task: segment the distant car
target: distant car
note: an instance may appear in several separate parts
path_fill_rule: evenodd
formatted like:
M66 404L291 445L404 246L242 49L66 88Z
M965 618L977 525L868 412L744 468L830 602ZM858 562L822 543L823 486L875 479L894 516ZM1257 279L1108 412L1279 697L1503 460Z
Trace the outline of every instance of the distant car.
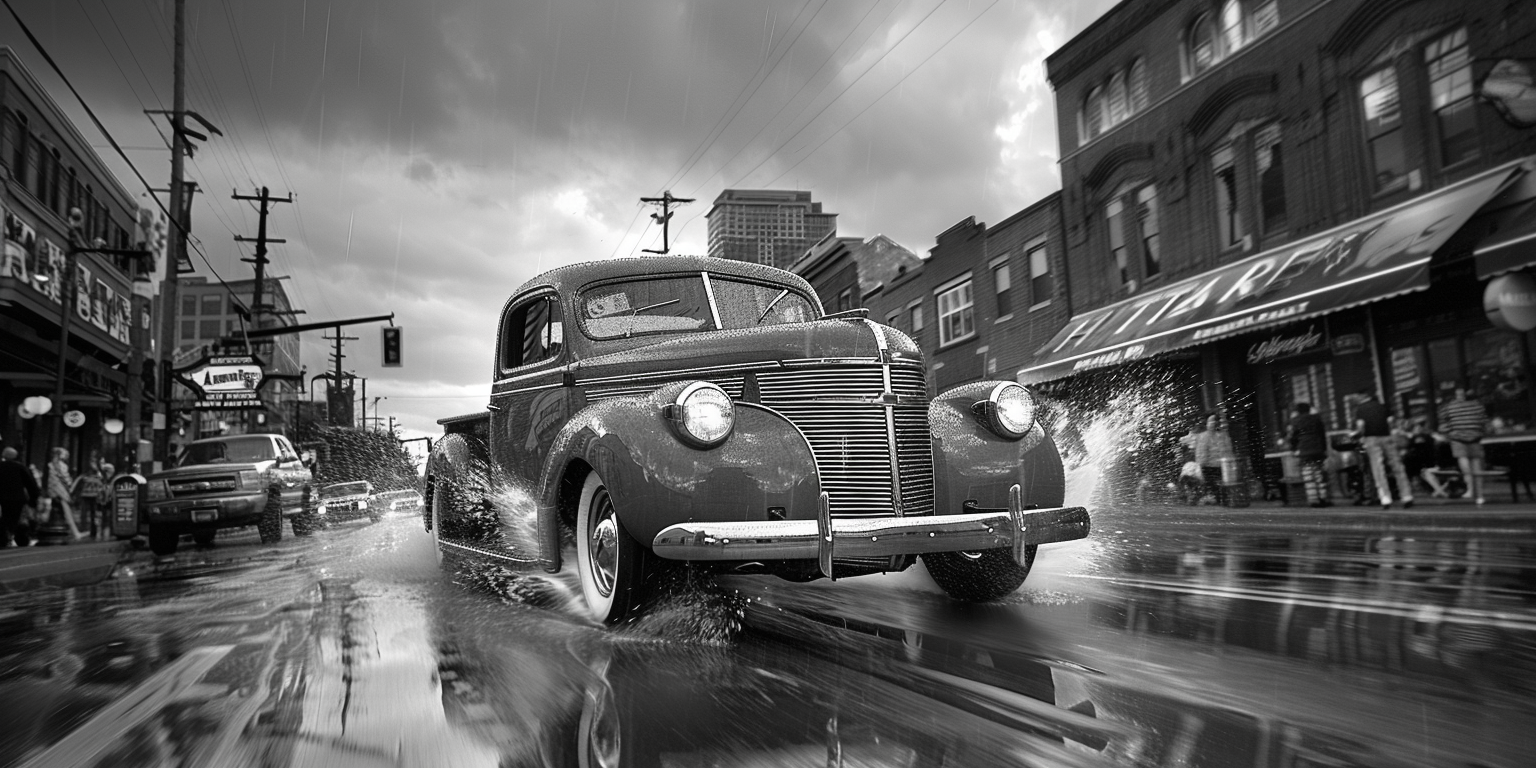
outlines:
M372 484L367 481L351 481L331 484L322 487L315 513L318 524L323 527L331 524L365 517L374 523L382 519L382 513L373 501Z
M381 514L392 512L401 511L420 513L424 507L424 500L422 494L414 489L401 489L399 490L381 491L374 494L372 504L377 505Z
M219 529L256 525L264 544L280 540L283 519L289 519L295 536L309 535L314 521L304 508L305 495L311 487L312 475L286 437L273 434L247 434L200 439L187 445L172 468L147 477L145 510L150 548L157 556L175 553L182 535L190 533L199 545L211 545Z

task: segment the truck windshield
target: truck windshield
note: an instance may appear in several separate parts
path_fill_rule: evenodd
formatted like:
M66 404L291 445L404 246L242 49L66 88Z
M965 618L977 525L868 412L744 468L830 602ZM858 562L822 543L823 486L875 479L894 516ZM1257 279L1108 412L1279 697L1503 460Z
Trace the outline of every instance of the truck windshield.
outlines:
M322 489L322 496L326 498L335 498L359 495L368 495L371 488L370 484L366 482L351 482L329 485Z
M271 438L253 436L251 437L234 437L213 441L196 442L188 446L179 459L178 466L185 466L216 463L245 463L272 460L277 457Z
M807 322L816 318L811 302L800 294L783 286L765 285L711 276L710 280L720 324L717 328L702 275L650 278L601 285L582 292L578 304L585 334L599 340L653 334L738 329L785 323Z

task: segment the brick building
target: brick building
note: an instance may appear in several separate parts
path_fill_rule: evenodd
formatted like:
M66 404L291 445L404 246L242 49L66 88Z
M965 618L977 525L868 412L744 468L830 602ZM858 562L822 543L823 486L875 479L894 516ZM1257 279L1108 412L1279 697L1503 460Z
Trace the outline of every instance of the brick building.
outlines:
M1501 441L1536 431L1536 400L1529 383L1534 334L1495 327L1483 314L1481 298L1491 278L1536 262L1536 252L1517 233L1536 194L1536 132L1504 119L1509 106L1488 101L1485 78L1498 67L1517 76L1536 54L1536 10L1531 4L1369 0L1126 0L1046 59L1056 99L1072 319L1018 374L1022 382L1064 382L1131 364L1159 366L1188 381L1200 408L1224 412L1257 461L1278 456L1283 425L1294 402L1311 401L1333 429L1347 429L1355 391L1378 391L1399 415L1429 417L1453 387L1465 384L1488 403Z
M827 235L836 231L836 214L823 212L820 202L813 201L809 191L779 190L747 190L725 189L713 202L708 215L708 255L787 268Z
M126 250L132 243L140 207L11 48L0 46L0 210L4 225L0 256L0 444L19 448L24 462L44 466L52 430L62 414L78 411L85 419L74 427L63 421L62 446L70 450L77 469L95 453L115 462L126 452L125 401L128 391L127 363L134 324L133 263L124 257L84 251L77 254L75 276L66 277L71 208L81 210L81 243ZM63 304L68 278L76 281L75 306L68 308L69 340L63 351L63 402L55 402ZM49 397L50 411L45 417L24 417L18 408L29 397ZM139 300L140 323L147 327L147 301Z

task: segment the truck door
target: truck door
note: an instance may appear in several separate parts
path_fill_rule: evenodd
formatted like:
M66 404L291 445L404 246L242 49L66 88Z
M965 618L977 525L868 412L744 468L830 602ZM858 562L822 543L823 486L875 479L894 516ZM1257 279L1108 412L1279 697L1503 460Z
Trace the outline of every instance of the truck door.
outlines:
M514 481L529 489L538 482L543 463L556 435L569 416L569 389L563 385L563 364L567 359L563 321L558 298L552 291L522 298L506 313L499 336L498 373L491 400L491 454Z

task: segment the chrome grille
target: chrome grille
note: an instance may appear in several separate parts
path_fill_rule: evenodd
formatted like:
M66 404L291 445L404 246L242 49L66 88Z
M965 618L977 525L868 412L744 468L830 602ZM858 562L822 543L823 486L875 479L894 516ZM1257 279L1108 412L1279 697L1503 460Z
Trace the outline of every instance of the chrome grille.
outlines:
M885 393L884 373L879 366L847 366L758 373L762 404L782 412L806 435L818 465L822 487L829 495L834 515L846 517L890 516L894 514L890 425L894 424L898 474L902 489L903 513L909 515L931 514L933 507L933 479L923 371L915 367L892 367L891 388L897 395L920 398L920 402L894 406L891 424L886 419L887 406L867 401Z
M586 390L586 398L589 404L613 398L643 396L676 379L656 380L642 384L609 387L595 386ZM740 399L743 387L743 377L719 377L702 379L689 379L690 381L699 380L709 381L720 387L733 399Z
M168 490L172 496L182 496L231 491L238 487L237 479L233 476L210 476L206 477L172 480L167 483Z

